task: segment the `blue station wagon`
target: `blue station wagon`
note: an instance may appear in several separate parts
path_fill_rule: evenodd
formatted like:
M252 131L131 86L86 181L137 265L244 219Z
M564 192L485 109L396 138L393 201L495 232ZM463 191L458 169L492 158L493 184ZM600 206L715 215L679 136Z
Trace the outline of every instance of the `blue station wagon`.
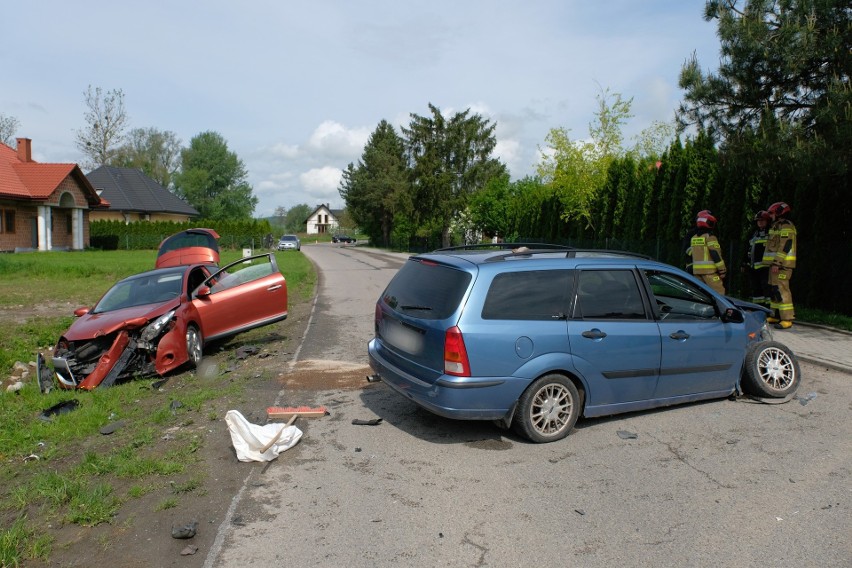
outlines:
M496 421L535 442L551 442L567 436L580 416L595 417L741 394L778 398L792 396L801 380L797 359L790 349L772 339L765 322L766 308L719 295L685 272L647 257L617 251L585 250L543 245L512 245L512 250L488 245L444 249L411 257L392 280L375 305L375 335L368 347L370 365L378 378L404 396L433 413L449 418Z

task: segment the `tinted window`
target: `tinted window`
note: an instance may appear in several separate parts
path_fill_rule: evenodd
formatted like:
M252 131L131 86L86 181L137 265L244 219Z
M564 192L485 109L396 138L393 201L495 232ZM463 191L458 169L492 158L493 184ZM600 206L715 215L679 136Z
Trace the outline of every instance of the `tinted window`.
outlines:
M444 319L456 310L471 280L469 273L432 262L412 259L406 262L389 284L382 297L383 301L395 311L423 319Z
M206 232L198 232L187 230L172 236L165 240L160 246L159 256L167 252L192 247L205 247L217 252L219 251L218 245L216 240L213 236Z
M644 319L646 315L639 288L632 270L586 270L580 272L577 297L578 309L574 314L585 319Z
M573 288L573 270L551 270L545 271L508 272L495 277L488 292L482 314L483 319L532 320L557 319L566 317L569 293Z

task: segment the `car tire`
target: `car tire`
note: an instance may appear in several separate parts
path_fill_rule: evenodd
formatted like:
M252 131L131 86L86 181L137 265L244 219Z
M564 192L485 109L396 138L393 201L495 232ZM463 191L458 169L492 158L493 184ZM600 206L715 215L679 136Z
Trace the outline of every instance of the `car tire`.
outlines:
M581 412L582 401L578 390L572 381L563 375L551 374L536 379L520 397L514 420L514 425L516 432L534 442L539 443L553 442L567 436L575 424Z
M189 363L194 367L198 367L202 359L203 351L203 338L199 329L195 325L191 324L187 327L186 336L186 346Z
M797 390L801 379L801 374L797 357L787 346L775 341L762 341L752 346L746 355L745 364L745 376L743 382L743 390L748 394L765 397L782 398L789 396Z

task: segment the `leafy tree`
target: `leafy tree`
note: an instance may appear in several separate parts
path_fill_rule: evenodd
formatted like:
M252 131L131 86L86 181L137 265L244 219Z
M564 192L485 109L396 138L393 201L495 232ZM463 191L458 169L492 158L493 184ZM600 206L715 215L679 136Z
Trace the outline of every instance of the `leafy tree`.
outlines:
M246 182L247 172L242 161L234 153L229 151L225 140L219 133L208 131L197 135L190 141L189 147L182 150L181 155L182 169L174 175L175 193L188 202L201 213L202 218L214 220L238 220L250 218L259 200L252 194L252 187Z
M182 143L175 133L170 131L161 131L155 128L138 128L130 131L127 137L127 142L117 150L111 161L111 165L136 168L141 170L148 176L164 187L170 187L173 176L180 166L180 155L182 148Z
M422 230L439 233L443 247L450 245L450 231L453 221L466 209L470 195L484 187L489 179L502 175L506 172L505 166L491 155L497 143L494 134L496 125L477 114L471 115L470 109L455 114L448 119L443 116L438 108L429 103L431 116L420 116L412 113L409 127L402 129L409 161L412 169L413 193L416 219Z
M84 118L87 124L85 128L76 132L76 146L85 156L83 163L84 167L92 169L109 164L124 140L126 128L129 120L124 106L124 94L120 89L104 92L99 86L94 89L90 85L84 95L84 101L88 110L84 114Z
M17 118L13 116L8 116L0 113L0 141L10 147L15 139L15 134L20 124Z
M386 246L390 245L394 221L397 216L407 215L411 209L411 200L409 176L403 141L387 121L382 120L369 138L357 167L350 163L344 173L338 190L346 204L346 208L353 220L372 241Z
M474 227L487 236L497 236L505 239L509 236L512 225L512 220L509 215L509 211L512 205L512 198L508 173L491 179L482 190L471 195L469 203L468 215Z
M286 213L284 217L284 228L287 233L296 233L305 232L306 228L306 220L313 210L309 205L303 203L291 207Z
M572 140L567 130L562 127L551 129L545 140L549 149L542 156L538 169L539 176L547 183L552 184L562 203L561 218L566 221L582 221L586 227L594 228L592 205L598 192L606 182L609 166L613 161L624 154L622 126L631 116L630 111L632 99L625 100L617 93L611 95L607 89L597 96L598 106L594 121L589 125L591 140L584 141Z

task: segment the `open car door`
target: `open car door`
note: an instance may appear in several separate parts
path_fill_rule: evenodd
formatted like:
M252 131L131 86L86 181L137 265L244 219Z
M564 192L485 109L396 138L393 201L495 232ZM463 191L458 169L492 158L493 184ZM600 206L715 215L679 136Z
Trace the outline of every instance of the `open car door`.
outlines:
M288 314L287 291L285 278L278 269L274 254L268 253L241 259L228 265L212 275L192 293L192 302L198 312L204 341L226 337L285 319Z

